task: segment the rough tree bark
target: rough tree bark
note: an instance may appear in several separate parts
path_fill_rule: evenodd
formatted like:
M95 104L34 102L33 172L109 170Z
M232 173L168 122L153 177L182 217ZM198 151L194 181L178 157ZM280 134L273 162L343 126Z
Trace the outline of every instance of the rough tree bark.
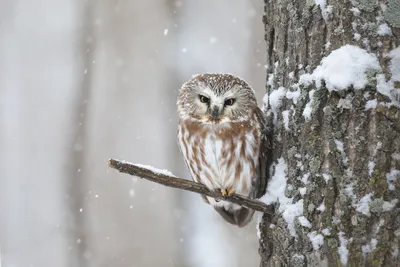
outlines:
M391 79L390 64L400 64L390 61L389 52L400 45L400 2L396 0L379 1L371 0L321 0L265 0L265 36L267 52L267 91L269 95L280 88L284 92L273 128L273 164L271 168L271 176L275 175L275 169L278 159L282 158L286 164L287 184L285 194L294 203L303 200L303 210L302 214L311 224L301 223L298 215L294 220L295 235L291 234L286 221L279 212L279 203L277 203L275 218L264 215L260 224L260 244L261 266L400 266L400 209L399 205L400 195L400 133L400 112L397 104L388 104L391 99L377 91L377 73L369 73L367 85L357 90L351 86L344 91L328 91L324 82L319 90L315 84L298 85L301 74L310 73L321 63L322 58L346 44L355 45L377 56L386 82ZM400 82L392 79L394 85L393 98L399 98ZM312 107L311 119L307 120L302 114L307 107ZM377 98L377 106L366 110L366 102ZM300 94L295 102L288 92L299 90ZM290 120L286 126L283 120L285 116ZM395 180L389 183L388 179Z

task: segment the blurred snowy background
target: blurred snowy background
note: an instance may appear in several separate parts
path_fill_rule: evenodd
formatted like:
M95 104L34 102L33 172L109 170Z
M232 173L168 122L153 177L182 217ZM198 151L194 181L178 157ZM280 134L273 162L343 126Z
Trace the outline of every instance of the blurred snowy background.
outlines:
M177 118L175 104L179 86L194 74L205 72L229 72L242 77L254 87L261 105L265 82L263 26L262 21L263 5L261 0L236 1L222 0L190 1L92 0L0 0L0 257L0 267L143 266L258 266L259 262L256 224L257 214L251 224L242 229L229 225L196 195L160 186L109 170L105 161L111 157L167 169L180 176L189 177L176 144Z

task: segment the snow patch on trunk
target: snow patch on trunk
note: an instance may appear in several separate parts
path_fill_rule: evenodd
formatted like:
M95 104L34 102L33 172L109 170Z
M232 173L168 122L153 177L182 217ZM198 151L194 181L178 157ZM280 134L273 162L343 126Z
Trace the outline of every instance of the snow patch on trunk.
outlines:
M393 169L388 173L386 174L387 184L388 184L388 188L390 191L394 191L395 189L395 183L400 177L400 170L394 169Z
M299 79L306 85L310 83L310 81L315 81L318 89L322 84L322 80L324 80L327 88L330 91L336 91L347 90L351 85L356 89L361 89L365 87L368 82L368 72L371 71L376 73L382 70L376 55L369 53L365 50L357 46L351 45L346 45L332 51L328 56L323 58L320 65L316 68L312 74L303 74Z
M346 239L345 234L344 232L339 232L339 239L340 245L338 249L339 257L340 255L340 260L343 265L347 265L348 261L348 257L349 251L347 247L348 243L351 242L351 238L350 240Z
M274 115L274 120L276 123L278 116L278 111L282 103L282 98L285 97L286 93L286 89L283 87L279 87L279 88L271 92L269 96L269 103L272 111Z
M361 213L369 217L370 217L371 213L370 212L370 204L372 201L372 193L370 193L361 198L359 202L356 205L356 211Z
M311 242L313 247L314 251L318 251L320 247L324 244L324 239L322 235L317 233L318 232L314 231L307 234L307 235Z
M309 102L307 103L302 115L303 115L308 122L311 118L312 112L312 107L314 103L314 96L315 90L311 90L309 93Z
M261 201L268 205L273 204L271 203L279 202L279 211L286 222L288 226L289 231L292 236L297 237L296 231L295 230L294 219L299 216L303 215L303 199L301 199L295 203L292 203L294 198L289 198L285 196L285 191L287 184L287 165L284 159L282 157L278 159L278 162L275 166L275 172L268 184L267 190L266 194L259 199Z
M373 252L376 248L377 243L378 243L377 239L372 238L370 242L370 243L367 244L362 246L363 257L364 256L365 258L365 254Z

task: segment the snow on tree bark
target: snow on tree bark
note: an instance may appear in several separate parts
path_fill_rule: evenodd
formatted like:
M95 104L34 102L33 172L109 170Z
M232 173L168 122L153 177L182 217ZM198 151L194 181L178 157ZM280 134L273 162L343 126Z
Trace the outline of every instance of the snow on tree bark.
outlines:
M275 218L265 214L260 223L260 244L261 266L400 266L400 109L400 2L396 0L379 1L361 0L346 1L304 0L265 0L265 14L264 18L267 55L267 93L271 98L265 98L266 115L274 116L272 133L273 161L271 168L271 179L282 179L282 162L286 165L284 177L286 184L283 196L277 197ZM300 208L294 212L289 210L296 206ZM279 167L279 174L274 174Z

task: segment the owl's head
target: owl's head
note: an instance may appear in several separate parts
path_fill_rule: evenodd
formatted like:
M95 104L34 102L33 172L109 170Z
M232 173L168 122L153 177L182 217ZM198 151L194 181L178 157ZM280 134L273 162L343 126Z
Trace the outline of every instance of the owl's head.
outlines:
M231 122L237 122L247 120L257 106L255 95L253 90L244 80L229 74L202 74L194 77L184 84L180 89L177 104L178 108L178 112L180 119L185 120L189 119L205 123L216 124Z

